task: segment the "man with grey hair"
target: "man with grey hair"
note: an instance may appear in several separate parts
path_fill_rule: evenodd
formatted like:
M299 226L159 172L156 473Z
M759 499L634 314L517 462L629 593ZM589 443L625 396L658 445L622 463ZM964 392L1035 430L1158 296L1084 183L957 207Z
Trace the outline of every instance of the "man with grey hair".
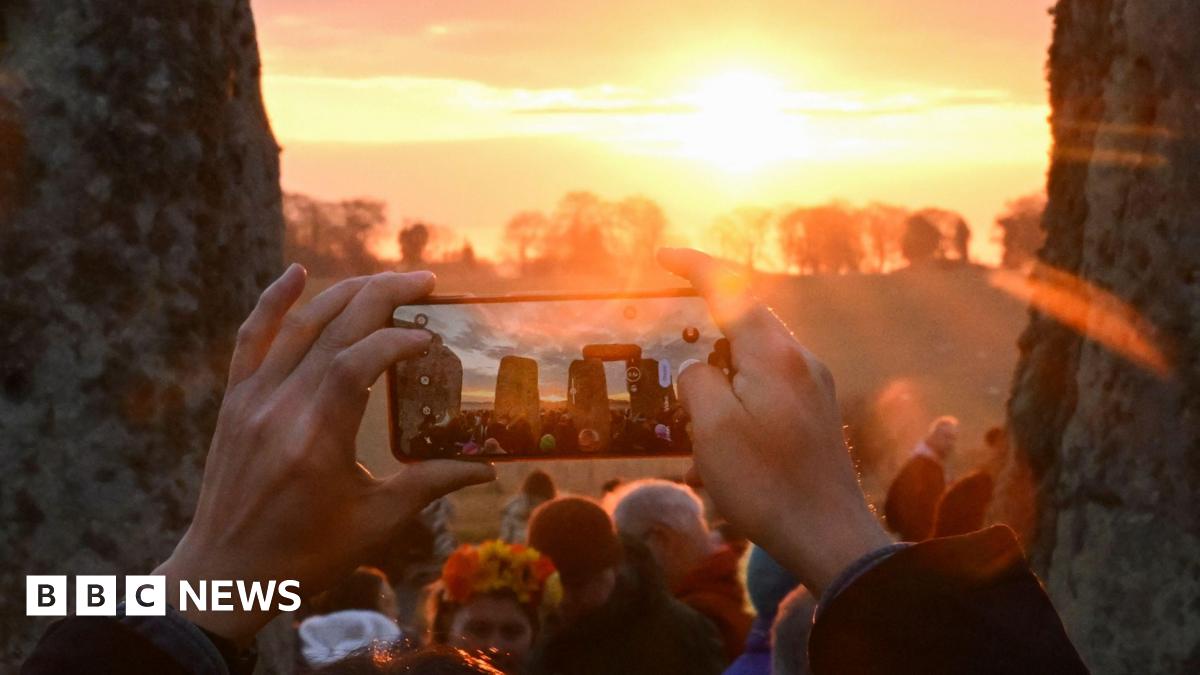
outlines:
M738 574L738 555L727 546L715 544L706 523L703 502L690 487L666 480L646 479L624 485L609 496L605 503L620 534L639 541L649 549L663 571L667 583L675 597L710 619L720 632L727 658L734 659L743 649L753 619L746 610L744 589Z
M957 440L959 421L952 416L941 416L932 422L924 439L915 446L911 455L889 488L885 504L885 513L888 527L899 535L901 540L914 542L926 540L932 534L938 502L945 488L945 476L944 463L953 451Z

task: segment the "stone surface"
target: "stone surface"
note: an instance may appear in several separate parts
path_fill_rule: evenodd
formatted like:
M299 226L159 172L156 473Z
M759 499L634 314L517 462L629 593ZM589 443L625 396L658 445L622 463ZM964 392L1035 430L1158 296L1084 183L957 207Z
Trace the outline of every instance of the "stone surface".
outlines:
M1033 278L1035 310L1020 342L1021 356L1009 405L1013 441L1023 465L1006 473L1032 484L1034 515L1027 532L1031 556L1085 661L1097 673L1200 671L1200 218L1200 5L1182 0L1065 0L1057 4L1049 65L1054 147L1044 224L1048 237ZM1021 488L1006 482L1000 492L1020 496Z
M0 56L0 356L0 612L0 670L6 671L25 654L47 622L24 617L24 574L145 574L170 553L192 512L237 328L258 294L282 269L278 153L262 105L254 24L247 0L171 4L145 0L10 0L0 5L5 47Z
M500 361L497 374L494 411L497 418L506 418L512 423L523 417L530 423L535 444L540 437L540 403L537 361L530 358L511 355L503 357Z
M568 368L568 412L579 432L589 428L596 430L601 440L601 450L607 449L608 442L611 436L611 422L604 362L597 359L582 359L573 361Z
M463 367L460 359L450 348L445 345L441 336L435 333L426 354L420 357L403 362L396 366L396 403L401 436L401 450L409 455L409 442L428 415L440 422L457 415L461 410L461 401L463 378Z

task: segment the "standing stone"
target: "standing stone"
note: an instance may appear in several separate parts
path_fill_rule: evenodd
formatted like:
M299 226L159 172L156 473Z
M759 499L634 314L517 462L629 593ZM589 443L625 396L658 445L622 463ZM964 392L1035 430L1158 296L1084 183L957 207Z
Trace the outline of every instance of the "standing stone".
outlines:
M434 333L426 353L422 356L399 363L395 366L394 395L389 402L394 408L394 419L398 421L401 451L406 456L410 454L409 442L427 418L443 423L460 414L463 377L463 367L460 358L445 344L441 335Z
M171 3L141 0L10 0L0 4L0 319L0 547L0 670L8 670L26 654L47 622L24 617L24 574L145 574L169 554L190 520L237 330L261 290L283 269L278 150L263 110L254 24L247 0Z
M631 409L634 415L656 420L664 412L670 409L675 402L675 393L673 384L668 381L667 387L663 387L659 380L659 362L655 359L640 359L639 368L641 375L635 390L631 383L630 388Z
M568 412L578 430L593 429L598 433L601 440L600 449L606 450L611 437L611 422L606 377L603 360L589 358L571 362L568 373Z
M496 418L507 418L510 423L524 417L530 424L535 444L540 436L540 397L538 379L538 365L536 360L524 357L509 355L500 360L497 377L494 409Z
M1015 475L1028 474L1035 489L1031 557L1084 660L1097 673L1194 672L1200 665L1200 219L1200 6L1187 0L1063 0L1057 4L1049 67L1054 147L1044 225L1047 237L1036 273L1031 321L1019 343L1021 355L1008 408L1014 443L1021 455ZM1076 278L1075 320L1084 323L1082 330L1071 330L1054 318L1066 276Z

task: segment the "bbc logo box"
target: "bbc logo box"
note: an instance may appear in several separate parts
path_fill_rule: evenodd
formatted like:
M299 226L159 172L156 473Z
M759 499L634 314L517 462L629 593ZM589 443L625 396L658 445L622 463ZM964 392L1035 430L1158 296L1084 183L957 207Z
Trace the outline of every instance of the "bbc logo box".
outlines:
M26 616L65 616L72 612L79 616L113 616L117 615L118 595L118 577L111 575L80 575L74 577L73 593L69 590L68 577L64 575L28 575L26 586ZM132 616L164 616L166 612L166 586L165 577L157 575L133 575L125 577L125 614Z

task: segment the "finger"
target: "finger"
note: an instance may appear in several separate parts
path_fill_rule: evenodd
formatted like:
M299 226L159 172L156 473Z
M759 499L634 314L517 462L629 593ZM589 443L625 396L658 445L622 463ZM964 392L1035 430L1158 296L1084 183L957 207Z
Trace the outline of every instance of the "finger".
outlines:
M691 418L694 440L702 441L709 438L743 407L735 395L726 376L718 368L697 362L685 363L681 367L677 380L679 398L685 410Z
M267 383L277 383L287 377L310 349L324 328L345 309L348 304L367 283L367 277L356 277L343 280L326 289L303 306L288 313L283 320L274 343L265 357L259 372Z
M306 282L307 272L303 266L293 263L271 284L262 292L256 305L239 329L231 362L227 386L231 387L250 376L258 369L271 346L285 315L302 293Z
M487 463L450 460L431 460L406 466L400 472L384 481L382 493L387 503L379 507L388 510L393 522L413 517L435 499L467 486L486 483L496 479L495 467Z
M763 305L751 295L748 281L730 270L706 254L692 249L663 248L657 253L660 264L669 271L687 279L705 299L715 322L730 342L736 367L741 371L743 362L785 336L792 339L787 328Z
M341 352L332 359L316 394L315 402L316 410L330 433L347 435L348 441L333 446L354 449L353 438L359 428L368 398L368 390L385 370L398 361L416 356L428 347L431 337L427 331L401 328L382 328Z
M349 347L387 325L396 307L410 303L429 294L434 287L435 277L431 272L384 273L371 276L335 319L328 323L293 374L301 388L314 387L325 377L325 372L333 358Z

